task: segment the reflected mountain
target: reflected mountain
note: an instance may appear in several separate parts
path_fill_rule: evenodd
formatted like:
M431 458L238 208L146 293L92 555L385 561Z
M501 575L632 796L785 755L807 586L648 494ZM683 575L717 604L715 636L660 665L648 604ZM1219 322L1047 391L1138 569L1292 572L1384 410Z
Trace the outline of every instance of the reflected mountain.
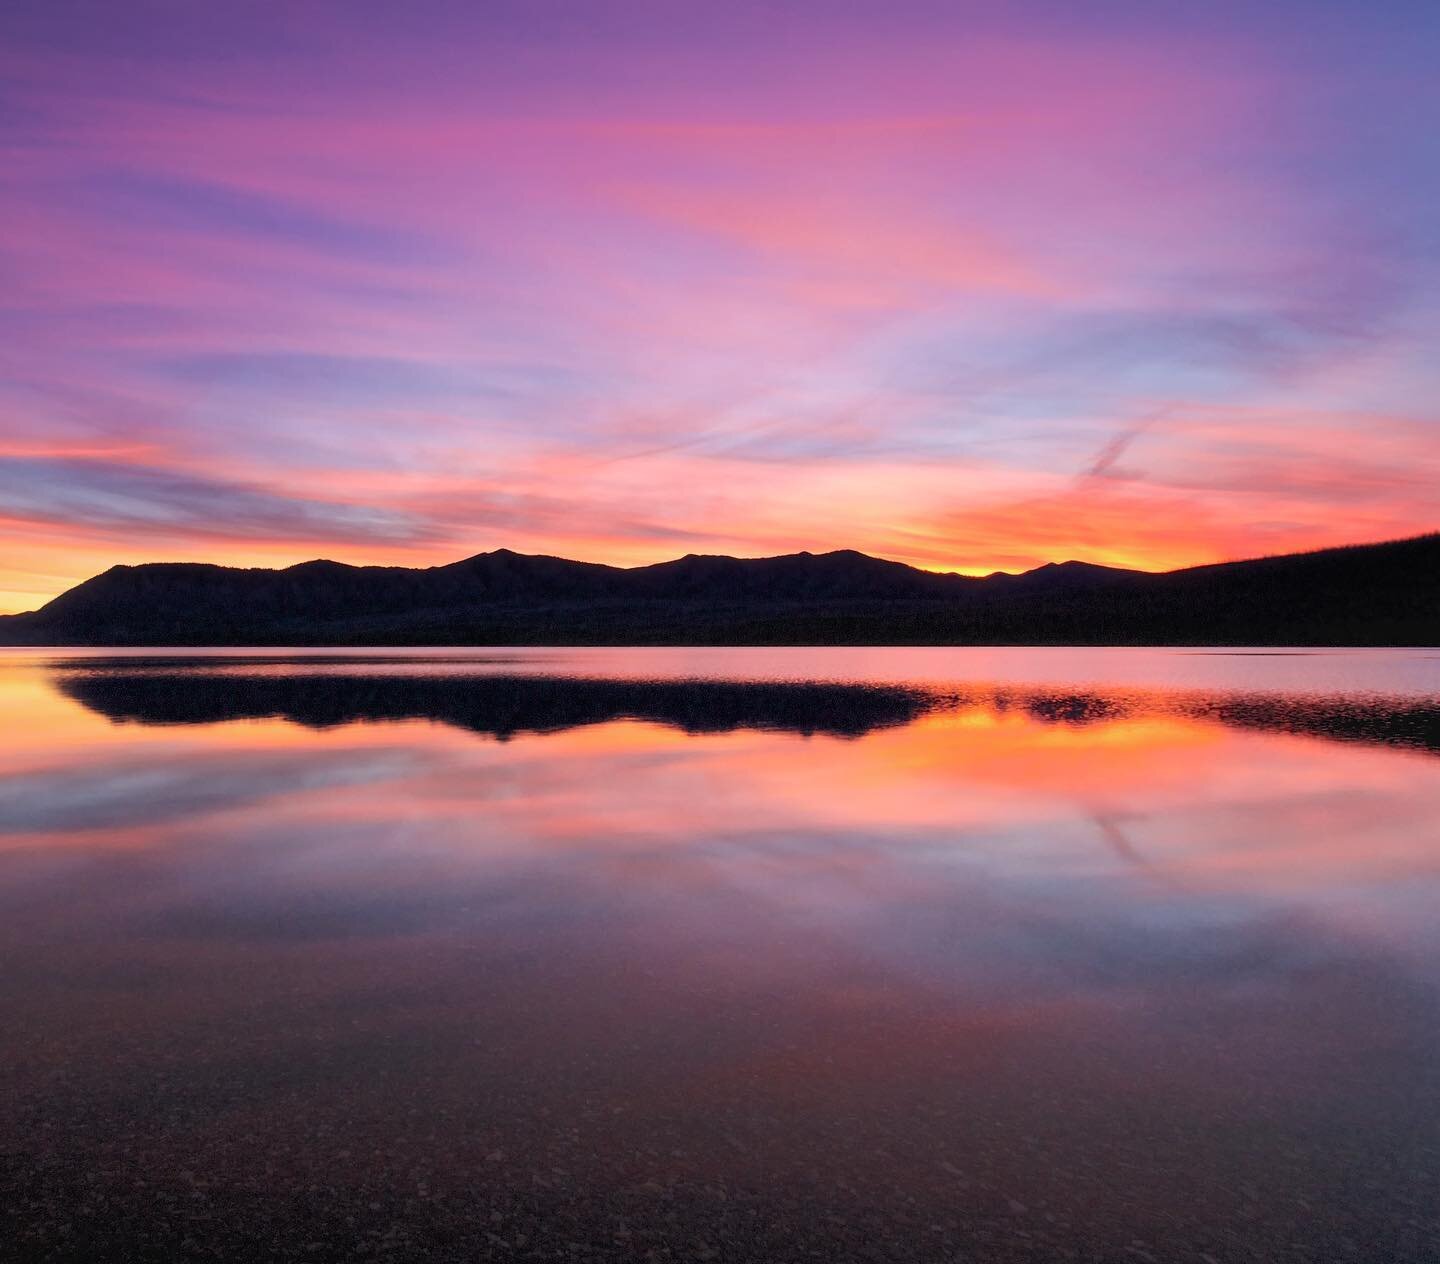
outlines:
M1226 727L1407 748L1440 754L1440 699L1416 700L1343 695L1301 695L1180 691L1133 694L1039 690L1031 691L1004 690L995 695L995 705L1002 710L1018 707L1042 722L1080 726L1153 715L1169 715L1219 723Z
M967 684L955 687L824 682L618 679L526 674L400 674L360 659L346 660L343 671L306 671L303 659L257 667L254 661L116 660L89 660L83 669L57 668L54 681L61 693L113 721L157 725L211 723L237 719L279 718L308 728L328 728L361 721L433 720L502 740L525 733L543 734L623 719L653 722L694 734L763 730L857 738L878 730L905 725L940 710L979 707L1001 713L1019 710L1045 724L1081 726L1153 716L1176 716L1235 728L1440 752L1440 699L1186 691L1067 690Z
M754 729L855 738L878 729L908 724L936 706L940 699L922 690L893 685L692 680L658 681L522 675L414 675L227 672L93 666L82 673L59 673L56 684L62 693L114 721L148 724L202 724L235 719L280 718L309 728L328 728L358 721L431 720L502 739L525 733L548 733L622 719L649 721L698 734Z

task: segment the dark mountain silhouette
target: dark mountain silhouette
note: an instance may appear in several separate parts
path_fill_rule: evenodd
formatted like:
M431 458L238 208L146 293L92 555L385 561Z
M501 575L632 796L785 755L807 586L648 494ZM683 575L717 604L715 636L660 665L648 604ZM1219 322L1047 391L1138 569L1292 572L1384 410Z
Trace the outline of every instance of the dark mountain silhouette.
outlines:
M1406 540L1198 567L1158 574L1068 562L980 578L932 573L850 551L751 559L699 556L630 569L499 550L433 568L361 567L316 560L278 571L170 563L116 567L73 588L33 613L0 617L0 643L42 645L910 644L1048 644L1433 645L1440 643L1440 533Z
M142 661L120 658L60 667L55 682L62 693L114 722L155 725L204 724L237 719L280 718L305 727L326 728L361 721L432 720L503 740L524 733L547 733L624 718L669 725L693 734L759 729L855 738L879 729L906 725L937 709L970 706L1022 711L1042 723L1077 727L1136 716L1173 715L1242 728L1440 753L1440 708L1431 702L1397 699L1166 690L1141 692L972 684L944 688L856 683L723 680L648 680L465 671L431 658L417 660L427 674L413 675L397 660L326 660L321 672L298 658L277 673L273 664L241 659L217 665L215 658Z

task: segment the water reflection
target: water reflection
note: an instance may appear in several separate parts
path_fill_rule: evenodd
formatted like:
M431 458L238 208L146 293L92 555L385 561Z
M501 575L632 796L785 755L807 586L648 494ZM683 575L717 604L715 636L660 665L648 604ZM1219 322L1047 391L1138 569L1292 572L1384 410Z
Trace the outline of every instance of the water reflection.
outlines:
M690 733L716 733L748 728L852 736L915 720L936 701L923 691L892 685L691 680L677 681L594 679L566 676L433 674L421 677L354 672L332 674L179 668L166 664L138 670L128 663L96 665L57 676L60 691L110 719L154 724L195 723L273 716L318 729L358 721L428 719L503 738L631 719L670 725Z
M280 717L316 729L363 720L431 719L504 739L523 732L541 733L621 719L650 720L696 734L752 728L853 736L913 721L940 708L983 708L1002 713L1018 707L1040 722L1084 725L1149 715L1173 715L1246 728L1388 744L1440 752L1440 707L1435 700L1118 688L1107 691L944 683L939 685L858 682L613 679L565 675L445 674L443 662L432 664L426 676L378 674L374 659L331 660L329 672L294 671L294 661L259 671L242 660L215 664L168 660L143 663L123 659L97 661L55 674L60 691L112 720L156 724L205 723L245 718Z
M237 1257L720 1259L1433 1259L1440 1089L1440 775L1427 695L1162 688L1152 683L829 678L817 653L815 679L658 678L642 653L606 672L567 678L508 662L33 662L0 683L29 721L0 740L0 992L9 1020L0 1047L16 1091L0 1104L0 1180L20 1196L19 1243L73 1258L187 1258L215 1245Z

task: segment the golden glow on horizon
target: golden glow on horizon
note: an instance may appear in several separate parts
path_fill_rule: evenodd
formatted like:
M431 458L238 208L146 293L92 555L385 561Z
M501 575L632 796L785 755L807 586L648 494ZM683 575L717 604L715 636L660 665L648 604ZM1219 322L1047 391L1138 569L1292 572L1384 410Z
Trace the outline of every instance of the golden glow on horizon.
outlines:
M1418 535L1437 526L1433 487L1440 484L1440 449L1425 426L1397 417L1315 417L1303 423L1232 409L1145 436L1157 465L1148 479L1043 476L1015 465L966 459L924 464L906 460L756 462L713 454L661 450L603 462L577 451L500 453L506 475L467 476L464 452L454 452L454 476L349 471L342 477L292 473L283 481L260 466L227 468L238 521L173 522L138 503L154 487L180 486L183 506L208 504L205 462L109 452L97 475L80 448L66 451L66 478L100 478L92 513L129 515L111 524L0 515L0 612L32 609L112 565L172 561L280 568L320 557L356 565L436 566L498 548L626 567L648 565L691 553L760 557L848 548L931 571L982 575L1071 560L1150 571ZM314 533L299 539L288 516L297 504L316 517ZM1351 429L1363 420L1372 433L1363 454L1354 452ZM474 523L496 503L508 508L492 523ZM359 539L326 522L349 522L353 515Z
M140 548L111 551L92 546L47 555L51 568L44 571L0 568L0 615L34 610L78 584L117 565L135 566L159 562L210 563L229 567L280 569L321 558L358 566L440 567L503 546L518 551L628 568L675 560L680 552L659 553L649 548L548 548L542 542L524 547L494 544L473 550L420 551L412 549L301 548L285 544L250 545L239 549L209 548L202 543L152 551ZM900 562L931 573L982 577L998 572L1018 573L1052 562L1079 561L1117 568L1158 572L1285 552L1302 552L1341 545L1378 542L1380 538L1360 540L1327 537L1279 550L1206 550L1198 547L1174 553L1118 549L1090 549L1062 540L1052 553L997 552L989 563L949 563L934 558L931 550L908 556L902 548L857 548L873 557ZM764 553L701 548L689 551L744 557L771 557L808 550L805 541L791 547L779 546ZM808 546L812 553L831 551Z

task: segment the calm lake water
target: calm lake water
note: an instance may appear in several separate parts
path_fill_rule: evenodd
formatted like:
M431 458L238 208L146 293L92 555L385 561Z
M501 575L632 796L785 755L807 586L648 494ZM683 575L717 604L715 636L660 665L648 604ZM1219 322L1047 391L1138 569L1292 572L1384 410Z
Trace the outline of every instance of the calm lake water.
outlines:
M1174 1261L1432 1261L1440 1258L1440 651L920 650L650 650L0 653L0 1251L18 1259Z

